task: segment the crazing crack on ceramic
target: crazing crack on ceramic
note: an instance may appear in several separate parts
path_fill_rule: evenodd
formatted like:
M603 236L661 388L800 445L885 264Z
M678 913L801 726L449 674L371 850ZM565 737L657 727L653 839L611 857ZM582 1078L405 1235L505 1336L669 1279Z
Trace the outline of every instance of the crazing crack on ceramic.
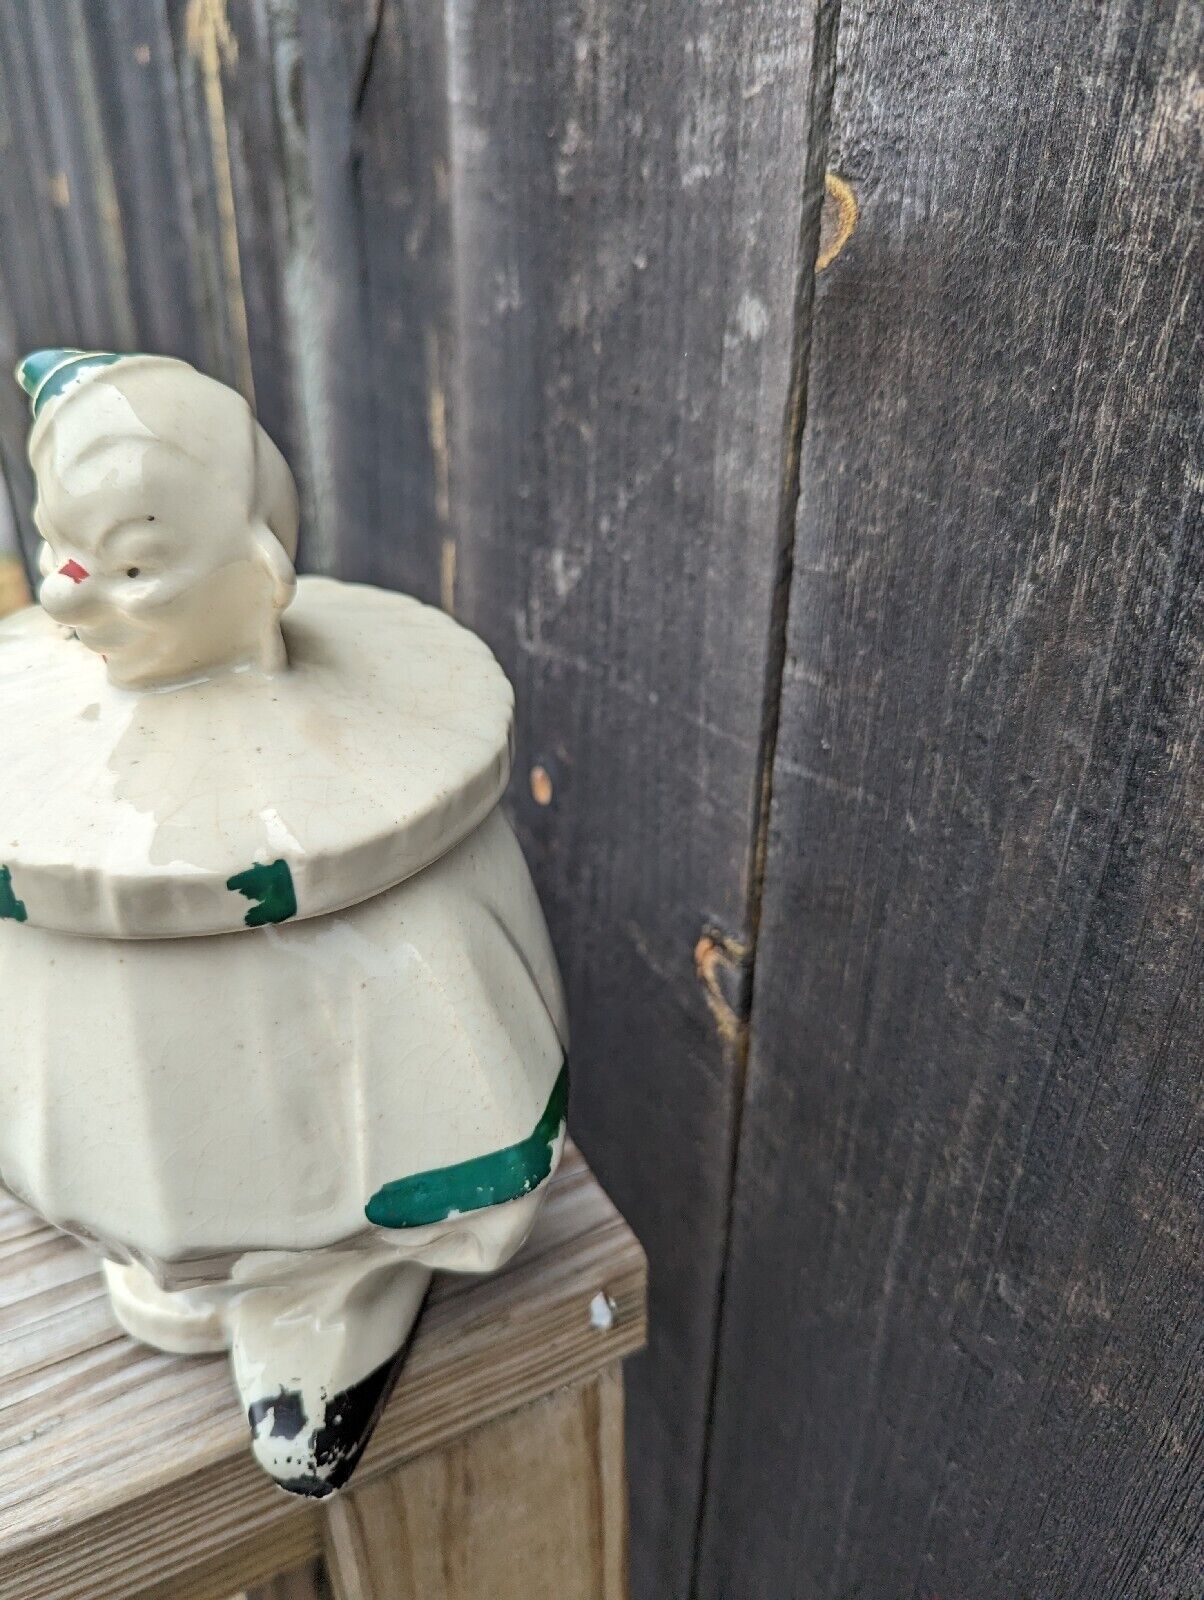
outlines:
M175 359L56 350L35 352L17 370L35 412L29 450L37 481L43 603L0 623L0 994L21 996L0 1039L0 1179L15 1195L101 1253L115 1315L136 1338L183 1354L227 1348L259 1461L286 1490L324 1496L346 1482L383 1407L433 1271L492 1272L523 1243L563 1145L568 1085L564 1001L542 914L514 836L497 806L512 762L513 692L487 647L448 617L401 595L294 574L298 503L289 469L240 396Z

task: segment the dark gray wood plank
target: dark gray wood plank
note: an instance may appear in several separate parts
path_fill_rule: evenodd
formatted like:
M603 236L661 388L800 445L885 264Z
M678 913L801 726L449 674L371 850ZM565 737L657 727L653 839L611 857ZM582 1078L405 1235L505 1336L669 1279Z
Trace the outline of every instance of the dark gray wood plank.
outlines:
M382 580L375 553L389 538L381 518L374 465L377 452L376 414L380 396L372 363L376 340L367 299L365 241L359 191L358 111L382 6L369 0L344 0L332 5L313 5L304 0L264 0L253 12L261 59L269 63L275 91L269 108L281 149L282 246L277 270L257 272L254 282L279 283L300 454L306 464L305 535L300 558L306 569L334 572L349 578ZM241 163L250 180L261 181L262 145L272 134L247 127L241 143ZM272 354L265 351L263 369L273 366Z
M455 268L451 227L452 176L444 7L424 0L399 0L380 9L363 55L355 108L356 187L369 350L362 378L374 398L374 440L367 474L381 516L363 543L358 575L451 607L453 600L451 478L451 375L455 349Z
M747 944L770 641L781 564L780 509L801 260L812 258L821 173L809 144L818 22L810 0L746 6L711 0L649 6L629 0L447 5L442 39L422 47L420 71L445 51L447 213L400 195L418 156L405 155L393 180L400 199L381 226L412 228L419 252L446 226L451 257L451 351L436 369L449 440L447 545L440 554L443 597L490 641L518 686L519 730L513 809L565 965L574 1031L572 1127L651 1255L651 1351L629 1374L635 1593L659 1598L686 1593L696 1530L741 1063L739 1019L724 1042L695 973L694 948L706 928L716 925L737 949ZM387 86L368 84L367 111L387 116ZM550 779L539 804L529 781L537 765ZM381 463L397 455L382 430Z
M698 1595L887 1600L959 1596L1179 1600L1199 1594L1204 1563L1204 1190L1200 904L1204 802L1200 762L1204 563L1199 500L1199 7L1189 1L887 7L845 0L830 162L858 192L861 222L844 252L818 282L778 758Z

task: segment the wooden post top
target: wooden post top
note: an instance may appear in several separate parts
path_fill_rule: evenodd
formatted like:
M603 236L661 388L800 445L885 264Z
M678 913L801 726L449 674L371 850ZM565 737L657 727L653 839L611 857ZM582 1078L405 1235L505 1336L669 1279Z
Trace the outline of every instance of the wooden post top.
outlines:
M224 1356L178 1358L133 1343L112 1322L95 1257L10 1199L0 1200L0 1600L111 1600L142 1595L212 1593L213 1574L228 1557L232 1589L258 1564L265 1574L305 1560L318 1550L318 1507L282 1495L253 1463ZM509 1267L490 1279L438 1277L396 1389L354 1480L356 1486L491 1419L604 1368L641 1347L645 1337L646 1264L639 1245L575 1150L568 1149L531 1238ZM182 1576L204 1567L210 1575L201 1587L180 1586Z

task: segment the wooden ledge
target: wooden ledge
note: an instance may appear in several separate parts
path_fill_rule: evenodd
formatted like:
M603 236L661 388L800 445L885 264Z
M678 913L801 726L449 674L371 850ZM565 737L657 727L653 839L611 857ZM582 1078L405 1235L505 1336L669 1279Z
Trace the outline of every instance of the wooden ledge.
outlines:
M214 1572L224 1574L230 1591L311 1558L320 1546L319 1507L284 1496L254 1464L224 1357L173 1358L136 1345L113 1324L94 1258L13 1201L0 1201L0 1600L111 1600L138 1595L216 1593ZM640 1247L576 1151L569 1147L528 1244L506 1270L490 1279L439 1277L420 1322L400 1381L353 1483L359 1487L399 1464L570 1383L589 1378L642 1346L645 1336L646 1265ZM194 1587L180 1579L203 1568L208 1576Z

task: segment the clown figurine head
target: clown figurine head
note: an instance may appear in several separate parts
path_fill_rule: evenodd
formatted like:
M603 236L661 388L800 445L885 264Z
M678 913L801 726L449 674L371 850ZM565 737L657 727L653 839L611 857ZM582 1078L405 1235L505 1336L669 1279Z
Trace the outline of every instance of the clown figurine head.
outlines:
M279 620L296 589L297 497L290 469L242 396L181 361L164 357L45 349L27 356L16 372L35 412L28 450L39 488L35 522L42 537L40 601L47 612L105 660L110 682L133 690L163 687L249 668L271 673L287 665Z

